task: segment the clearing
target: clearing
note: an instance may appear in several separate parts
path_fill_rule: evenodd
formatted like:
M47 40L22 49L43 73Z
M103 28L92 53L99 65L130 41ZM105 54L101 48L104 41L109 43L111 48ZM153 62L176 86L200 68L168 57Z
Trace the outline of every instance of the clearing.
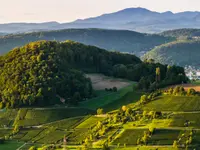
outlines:
M128 86L129 84L130 86L130 81L129 81L122 79L114 78L102 75L103 74L87 74L86 76L91 79L93 88L95 89L93 90L105 90L105 88L110 88L117 87L117 89L120 89Z

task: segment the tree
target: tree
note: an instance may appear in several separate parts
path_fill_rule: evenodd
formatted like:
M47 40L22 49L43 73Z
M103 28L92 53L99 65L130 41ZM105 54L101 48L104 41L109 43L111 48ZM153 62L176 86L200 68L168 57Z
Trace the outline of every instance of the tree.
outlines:
M173 143L173 148L178 148L178 145L176 139Z
M127 109L127 107L126 106L122 106L122 110L124 113Z
M38 149L34 146L32 146L28 149L31 150L36 150Z
M107 143L106 145L104 142L102 149L103 150L110 150L110 149Z
M4 138L0 138L0 144L2 144L6 141L5 140Z
M97 115L102 115L104 113L102 108L98 108L97 111Z
M187 95L190 96L191 96L195 95L196 91L192 88L189 88L187 91Z
M113 87L113 91L116 92L117 92L118 88L117 90L117 87Z
M140 99L140 101L143 105L144 104L148 102L148 98L147 95L142 95Z
M161 75L160 71L160 67L157 67L156 70L156 80L157 84L159 81L160 83L161 77L160 75Z

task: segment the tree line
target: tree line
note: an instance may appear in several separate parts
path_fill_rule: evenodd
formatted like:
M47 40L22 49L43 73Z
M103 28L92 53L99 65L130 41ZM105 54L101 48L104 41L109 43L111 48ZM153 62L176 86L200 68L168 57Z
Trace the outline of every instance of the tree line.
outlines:
M0 107L14 108L14 107L35 105L36 106L42 106L61 103L69 103L75 104L82 100L90 98L93 96L93 91L90 79L86 78L84 73L101 73L105 75L123 78L135 81L139 81L139 89L149 89L156 81L156 86L184 82L186 81L186 79L183 68L174 66L168 68L168 66L152 62L143 62L136 56L127 54L123 54L116 52L111 52L92 46L88 46L72 41L61 42L51 41L36 41L28 44L22 47L13 49L7 54L0 57ZM159 73L156 73L156 68L159 68Z

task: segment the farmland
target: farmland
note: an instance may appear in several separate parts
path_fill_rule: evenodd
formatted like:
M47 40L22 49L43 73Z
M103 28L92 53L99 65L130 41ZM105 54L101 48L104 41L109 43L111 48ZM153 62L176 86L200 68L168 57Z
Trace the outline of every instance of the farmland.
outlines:
M1 125L0 133L1 137L10 137L10 139L5 142L10 142L14 144L6 144L0 145L5 147L9 150L9 146L14 150L14 147L21 147L21 150L25 150L32 146L41 147L54 145L58 150L63 148L64 146L70 149L76 149L82 147L87 147L93 149L102 149L102 145L108 144L109 147L114 150L122 149L127 150L132 149L151 150L170 150L177 149L173 146L175 141L177 143L177 147L181 147L192 138L192 143L188 144L190 148L194 148L199 147L200 137L199 127L200 123L199 115L200 111L200 107L199 96L186 96L161 94L152 100L142 105L139 100L144 93L135 89L136 84L129 82L130 85L128 85L119 89L115 92L100 90L95 91L96 97L80 103L77 107L56 106L58 107L36 108L25 108L9 110L4 110L0 111ZM103 108L103 114L95 115L98 108ZM19 127L19 131L13 133L15 126ZM152 115L157 112L158 112L158 115Z
M56 109L52 108L42 109L37 108L39 109L27 109L26 113L23 113L23 110L25 109L20 109L20 111L18 113L19 117L20 115L21 117L22 118L15 120L20 126L35 126L40 125L46 123L48 123L59 120L72 117L88 115L89 114L93 114L94 112L88 109L80 108L62 108ZM69 112L71 113L68 113Z
M150 110L157 111L185 111L183 112L192 111L199 111L200 109L200 97L196 96L171 96L165 95L158 98L158 99L151 102L147 104L142 107L143 110L152 111Z
M127 129L124 131L117 137L116 138L113 142L112 144L117 145L119 143L123 145L125 144L130 145L137 145L137 142L138 138L142 137L144 132L147 130L145 129Z

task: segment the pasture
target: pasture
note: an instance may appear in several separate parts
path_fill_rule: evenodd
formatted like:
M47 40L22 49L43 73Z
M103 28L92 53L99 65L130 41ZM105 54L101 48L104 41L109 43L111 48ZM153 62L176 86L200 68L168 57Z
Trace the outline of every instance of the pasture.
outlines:
M172 122L171 121L170 126L184 127L186 122L186 121L190 121L189 122L188 126L191 127L199 127L200 125L200 112L195 112L191 113L176 113L172 114L170 118L171 118Z
M173 145L174 140L177 140L180 132L180 130L176 130L160 129L156 129L151 137L147 142L148 145Z
M137 145L137 140L142 137L145 131L147 131L147 129L127 129L123 131L122 130L122 134L121 132L112 143L112 145L116 145L120 144L122 145L126 144L128 146L133 145Z
M135 102L139 99L142 94L140 92L134 91L133 90L133 85L130 85L126 87L121 89L116 92L102 92L105 94L102 94L102 95L80 103L80 106L86 108L90 109L95 110L99 108L105 108L106 111L110 111L118 108L131 102Z
M90 117L83 122L79 124L76 128L79 129L84 128L85 129L89 129L94 126L99 122L97 121L101 121L105 119L104 117L98 117L92 116Z
M46 108L42 109L38 108L32 108L34 109L29 109L25 112L27 113L23 113L23 117L22 118L15 121L16 122L21 126L36 126L48 123L55 121L72 117L88 115L88 114L92 114L95 112L93 111L88 109L82 108ZM24 111L21 111L17 113L20 113ZM22 116L21 114L18 115Z
M148 103L141 107L143 110L152 111L179 111L183 112L196 111L200 111L200 97L196 96L172 96L164 95L159 97L155 100Z

